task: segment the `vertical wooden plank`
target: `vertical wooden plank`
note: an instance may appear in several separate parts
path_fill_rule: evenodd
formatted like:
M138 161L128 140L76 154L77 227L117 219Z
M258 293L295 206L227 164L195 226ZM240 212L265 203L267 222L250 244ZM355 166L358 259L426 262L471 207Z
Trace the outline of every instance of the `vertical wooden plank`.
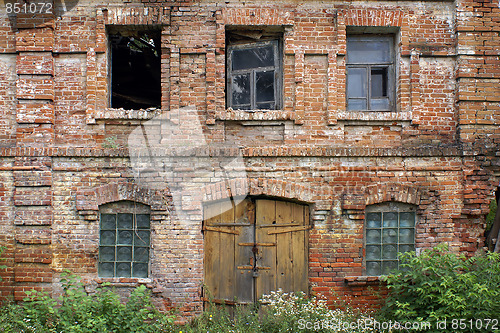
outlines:
M268 246L266 247L258 247L257 264L258 267L264 267L269 269L260 269L258 272L258 276L256 279L256 296L258 300L263 294L269 294L270 291L276 290L276 246ZM267 225L276 223L276 210L275 201L271 200L256 200L256 243L276 243L276 234L268 235L267 232L277 229L272 227L262 228L258 225Z
M293 261L293 273L294 271L293 285L294 291L302 291L308 294L308 230L293 232L292 235ZM304 205L297 205L299 204L293 206L293 220L302 225L309 225L309 207Z
M276 278L276 287L281 289L286 292L290 292L294 291L293 278L293 272L292 261L293 263L292 252L292 232L282 233L276 234L277 249L276 254L277 269ZM276 224L278 231L280 225L292 223L292 213L293 207L297 205L290 202L278 201L276 203Z
M204 280L206 291L206 297L211 297L217 299L219 296L219 280L217 275L219 271L220 262L219 254L220 242L219 233L215 232L205 231L204 234L204 273L205 277ZM220 209L219 204L212 204L204 207L204 222L206 226L211 226L217 223L217 219L221 220L219 215ZM205 218L209 216L213 216L210 218Z
M235 221L239 224L247 224L236 228L239 232L239 236L236 236L235 255L235 294L237 302L244 302L248 303L254 301L253 269L238 269L238 267L253 266L254 260L251 246L240 246L237 244L247 244L254 243L254 226L255 221L254 214L254 207L252 202L250 199L246 199L235 206Z
M226 233L219 233L220 240L219 245L220 264L219 269L219 291L220 299L230 301L234 301L234 278L235 262L234 258L235 252L235 240L236 238L234 234ZM220 223L223 224L234 223L234 210L229 200L220 202ZM234 230L234 227L223 226L223 229Z

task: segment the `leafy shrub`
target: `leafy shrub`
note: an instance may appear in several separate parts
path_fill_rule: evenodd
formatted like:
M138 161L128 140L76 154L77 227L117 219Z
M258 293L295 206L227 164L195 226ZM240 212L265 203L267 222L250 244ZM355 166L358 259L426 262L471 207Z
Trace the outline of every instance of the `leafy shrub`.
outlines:
M448 329L452 329L451 325L461 319L467 324L469 332L484 332L493 331L483 328L477 330L475 324L469 325L477 320L490 319L497 319L500 312L500 255L496 253L485 253L466 259L464 255L459 255L449 252L447 245L443 244L432 249L423 251L419 257L413 252L405 253L400 256L402 270L382 278L387 282L390 292L381 313L385 318L402 322L431 322L431 332L443 332L436 329L436 323L446 320Z
M64 272L62 282L64 292L58 301L50 297L47 292L30 291L23 304L10 304L3 307L0 311L0 331L7 332L34 332L38 333L53 332L66 332L79 333L102 332L124 333L133 332L167 332L172 328L174 316L160 313L151 302L148 291L145 286L139 286L132 292L126 303L120 302L120 297L115 291L108 288L105 284L92 294L87 294L81 283L77 281L76 277Z

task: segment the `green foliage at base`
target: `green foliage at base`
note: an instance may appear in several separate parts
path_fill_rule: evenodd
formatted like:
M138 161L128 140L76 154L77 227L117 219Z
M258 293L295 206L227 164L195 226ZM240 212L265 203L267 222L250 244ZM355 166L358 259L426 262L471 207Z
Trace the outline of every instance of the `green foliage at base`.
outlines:
M401 255L401 270L382 278L388 285L390 292L380 313L374 318L361 312L355 312L344 304L341 309L332 310L328 308L325 301L316 297L308 297L303 293L285 293L280 290L263 296L256 305L239 305L232 307L210 304L205 312L184 326L174 326L174 315L159 313L152 304L148 291L144 286L137 287L126 301L121 303L120 296L106 285L101 286L93 294L88 294L74 276L65 273L62 280L63 294L59 299L52 299L47 293L31 291L23 304L9 304L0 308L0 332L25 332L30 333L65 332L76 333L99 332L119 333L138 332L172 332L181 333L214 332L221 333L238 332L242 333L309 332L392 332L401 331L394 324L417 323L429 323L429 328L417 330L428 332L500 332L500 323L490 322L487 329L488 320L498 320L500 311L500 255L495 253L485 253L469 258L449 252L445 244L423 252L419 256L410 252ZM377 328L374 323L385 323L393 324L392 329ZM439 328L437 323L446 321L446 329Z
M101 287L94 293L89 295L74 276L67 274L62 281L65 293L58 299L53 299L47 293L32 291L22 304L9 304L0 308L0 332L53 333L51 332L78 333L97 332L101 333L158 332L187 333L210 332L221 333L238 332L242 333L307 332L369 332L375 330L359 328L353 329L348 327L350 323L369 318L355 313L351 310L331 310L326 306L326 302L315 297L309 298L303 293L285 293L280 290L265 296L257 304L228 307L211 303L206 311L184 326L174 325L174 316L160 313L154 307L144 286L137 287L125 303L121 302L118 294L105 286ZM338 324L347 324L347 328L338 328Z
M0 309L0 332L18 332L37 333L60 332L83 333L98 332L102 333L109 332L118 333L141 332L170 332L173 325L174 316L158 312L151 302L148 291L145 286L139 286L132 292L126 303L120 302L120 297L115 291L108 288L105 284L92 294L88 294L76 277L64 272L62 281L64 292L58 300L52 298L45 292L34 291L28 292L28 296L23 304L8 304Z
M418 256L413 252L402 254L400 258L403 270L382 278L387 282L390 293L381 312L385 318L402 322L430 322L432 329L428 332L442 332L436 329L436 322L447 320L449 330L453 320L462 320L467 325L472 320L494 319L498 320L500 312L500 255L496 253L483 253L467 259L462 255L449 252L447 245L443 244L435 248L424 251ZM475 324L467 328L467 332L500 332L486 328L476 329ZM495 327L500 328L499 324Z
M278 290L262 297L258 304L245 306L240 305L233 308L233 314L229 313L228 307L210 304L208 311L194 320L188 325L182 328L182 332L211 332L230 333L234 332L243 333L312 332L376 332L371 328L363 324L374 319L356 312L349 308L332 310L327 307L326 301L315 297L308 297L302 292L288 293Z

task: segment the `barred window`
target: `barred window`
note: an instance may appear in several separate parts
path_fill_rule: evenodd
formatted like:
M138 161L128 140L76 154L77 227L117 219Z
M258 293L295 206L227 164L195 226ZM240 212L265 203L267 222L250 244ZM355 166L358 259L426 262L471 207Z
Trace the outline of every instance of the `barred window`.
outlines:
M415 251L415 228L416 220L415 207L411 205L399 203L386 203L367 207L366 211L365 230L365 253L366 275L377 276L384 274L388 274L391 270L399 268L398 253L403 252Z
M99 258L99 277L131 277L144 278L148 277L149 267L150 231L150 208L141 204L130 202L119 202L101 206L100 211L100 235Z

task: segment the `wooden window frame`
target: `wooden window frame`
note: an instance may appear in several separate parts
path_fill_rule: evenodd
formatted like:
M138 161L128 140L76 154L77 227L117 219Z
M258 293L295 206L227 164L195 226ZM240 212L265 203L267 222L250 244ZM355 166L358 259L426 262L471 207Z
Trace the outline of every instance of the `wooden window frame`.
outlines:
M232 96L232 80L234 75L245 74L250 74L250 109L242 109L247 111L258 110L268 110L270 109L258 109L256 99L256 89L255 76L257 72L274 70L275 75L274 80L274 108L270 110L280 110L282 107L282 94L283 60L282 43L281 39L272 39L270 40L258 41L232 45L227 45L226 84L226 103L228 108L239 109L237 106L233 105ZM261 47L266 45L272 45L274 54L274 66L258 67L240 70L232 70L232 57L233 51L238 50L251 49Z
M347 34L347 46L351 40L366 42L382 41L390 43L390 62L359 62L357 63L349 61L349 51L347 51L346 72L346 107L348 111L383 111L395 111L396 109L395 101L396 83L396 76L395 61L396 57L395 38L394 34ZM366 109L349 109L349 100L350 98L348 94L349 80L349 68L363 68L367 71L366 88L366 97L357 99L366 99ZM387 95L389 106L387 109L376 109L371 107L371 100L374 99L371 95L371 75L367 74L374 68L387 68Z
M384 262L396 262L398 270L400 267L400 263L398 259L384 259L384 246L389 245L396 245L399 251L400 246L411 246L415 251L416 241L415 243L417 221L416 206L408 204L396 202L387 202L385 203L372 205L367 207L365 211L364 232L364 266L365 274L371 276L379 276L387 273L382 266ZM383 227L383 215L388 213L396 213L398 217L398 223L396 227ZM413 213L414 217L414 222L413 227L404 227L400 226L401 213ZM380 227L368 227L368 213L381 213ZM413 238L411 243L401 243L399 238L401 229L411 229L413 232ZM396 230L398 239L396 243L390 243L384 242L383 236L384 230ZM367 259L367 246L380 246L380 257L375 259ZM367 235L369 230L380 230L380 243L368 243L368 239ZM376 275L370 273L368 269L368 264L371 262L381 262L380 274Z

